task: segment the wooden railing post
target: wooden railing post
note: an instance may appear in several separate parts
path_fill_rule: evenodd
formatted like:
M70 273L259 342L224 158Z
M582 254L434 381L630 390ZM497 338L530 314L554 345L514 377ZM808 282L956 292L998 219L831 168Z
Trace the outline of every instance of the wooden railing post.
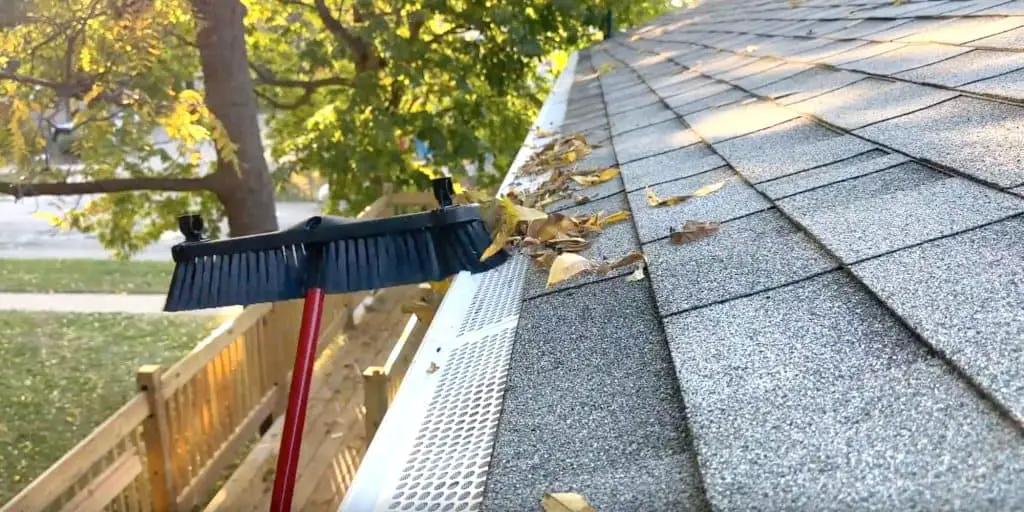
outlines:
M162 392L161 367L157 365L145 365L137 371L137 384L140 392L146 396L151 415L143 422L143 438L145 447L153 510L160 512L176 510L176 499L171 470L172 463L167 415L167 410Z
M364 420L367 447L372 440L383 419L388 407L388 377L383 367L367 367L363 373L363 381L365 416Z

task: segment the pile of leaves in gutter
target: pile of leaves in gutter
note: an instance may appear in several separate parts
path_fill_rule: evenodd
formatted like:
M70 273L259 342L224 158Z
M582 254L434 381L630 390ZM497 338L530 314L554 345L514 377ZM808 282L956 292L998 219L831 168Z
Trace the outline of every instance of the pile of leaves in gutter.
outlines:
M514 186L504 197L490 198L479 192L465 191L460 198L462 202L479 203L484 221L492 232L493 243L482 256L481 260L489 258L501 250L519 251L529 256L536 266L550 270L547 281L548 287L569 279L588 274L605 275L616 269L636 265L635 270L627 279L633 281L643 279L645 260L641 252L634 251L614 260L593 261L578 254L591 246L593 238L602 232L605 226L630 219L630 213L626 211L573 216L560 213L545 213L542 209L558 201L570 198L572 182L584 187L596 186L619 176L619 168L611 167L581 169L577 163L599 146L589 143L583 134L560 136L545 131L537 136L556 136L545 144L520 167L518 177L544 177L540 184L528 192ZM689 243L711 235L720 228L715 222L689 221L670 235L670 243L677 244ZM660 198L647 189L649 207L673 206L694 198L710 195L724 187L727 183L723 181L707 185L688 195ZM581 204L590 200L585 196L576 196L575 203Z

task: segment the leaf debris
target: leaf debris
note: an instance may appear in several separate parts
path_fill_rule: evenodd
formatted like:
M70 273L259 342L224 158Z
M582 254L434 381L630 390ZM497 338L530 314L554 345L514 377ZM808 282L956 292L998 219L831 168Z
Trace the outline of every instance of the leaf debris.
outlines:
M609 168L601 169L585 174L577 174L570 176L574 181L583 186L592 186L606 182L618 176L620 172L618 168L610 167Z
M575 277L588 274L605 275L613 270L643 261L643 255L635 251L611 262L605 261L597 262L573 253L564 253L556 257L551 264L547 284L547 288Z
M670 233L670 243L676 245L681 245L694 242L716 233L720 230L720 223L711 221L696 221L690 220L683 225L681 230L678 231L673 228Z
M542 505L544 512L597 512L582 495L575 493L561 492L563 493L547 493L542 500Z
M655 207L672 206L689 200L693 198L698 198L707 196L720 190L726 185L727 180L721 181L706 185L689 194L671 196L664 198L660 198L650 187L646 187L646 194L649 207Z

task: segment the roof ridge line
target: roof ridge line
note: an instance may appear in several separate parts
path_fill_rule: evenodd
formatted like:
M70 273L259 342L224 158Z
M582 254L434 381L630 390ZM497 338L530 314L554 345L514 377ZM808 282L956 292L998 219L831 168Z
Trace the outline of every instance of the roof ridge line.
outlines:
M943 351L934 345L920 332L916 329L873 289L869 286L852 270L851 265L846 263L817 236L804 225L783 209L778 207L777 202L756 187L737 169L736 175L766 200L781 214L838 263L839 268L852 277L856 283L860 285L866 293L881 304L903 328L907 330L918 343L940 360L944 362L954 375L967 385L983 402L988 404L999 417L1015 427L1018 432L1024 435L1024 420L1017 418L1011 409L984 387ZM707 147L735 169L731 162L727 159L680 115L673 110L680 122L688 129L694 132ZM611 58L621 63L638 77L640 81L659 97L667 108L671 109L662 96L650 86L647 80L630 65L610 52L604 51ZM712 79L731 84L692 69L671 57L669 60L686 69ZM639 51L613 38L612 42L632 51ZM775 105L786 108L773 100L769 100ZM642 49L638 52L655 53Z

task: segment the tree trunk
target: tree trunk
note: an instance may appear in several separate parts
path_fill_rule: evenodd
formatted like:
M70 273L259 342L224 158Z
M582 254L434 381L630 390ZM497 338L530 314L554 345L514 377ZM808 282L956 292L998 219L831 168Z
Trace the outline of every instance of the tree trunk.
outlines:
M220 120L237 149L240 170L222 158L218 160L214 190L226 210L231 237L270 231L278 229L273 192L273 184L265 158L258 121L258 104L249 70L243 23L245 9L239 0L190 0L198 22L197 42L202 64L206 103L213 114Z

